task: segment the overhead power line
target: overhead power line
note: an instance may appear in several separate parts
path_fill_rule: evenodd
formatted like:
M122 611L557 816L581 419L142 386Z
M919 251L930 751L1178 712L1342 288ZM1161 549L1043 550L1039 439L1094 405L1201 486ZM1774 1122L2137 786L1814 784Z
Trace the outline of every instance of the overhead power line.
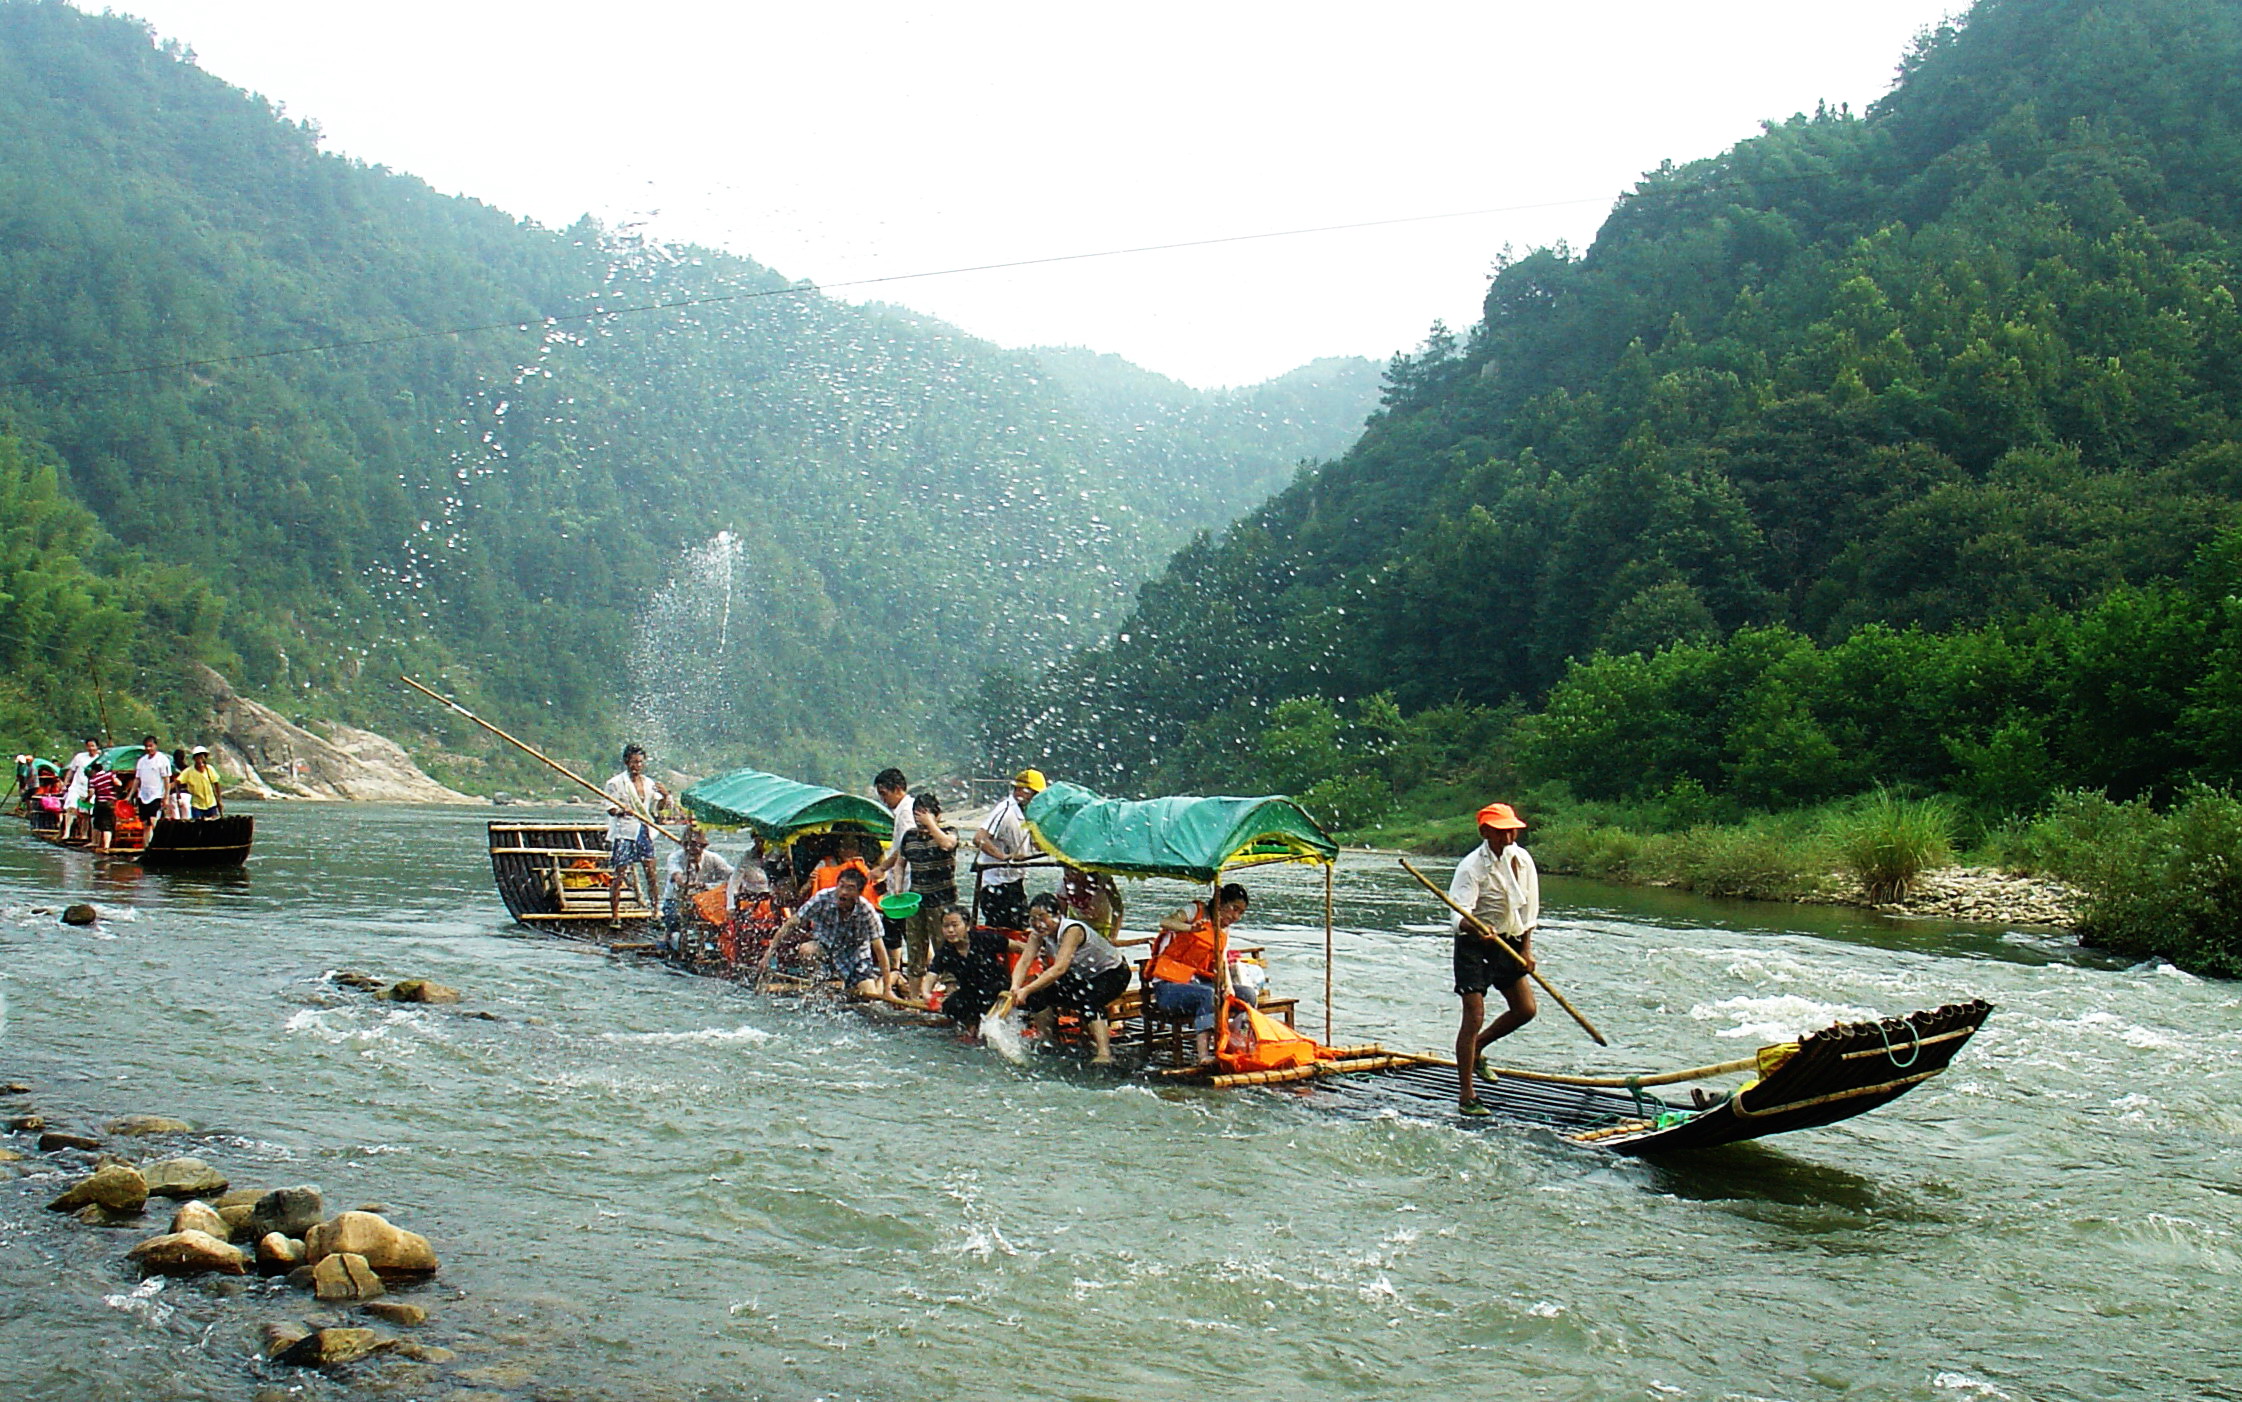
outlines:
M781 287L712 294L621 306L598 306L586 311L375 336L57 374L32 376L0 383L0 389L42 387L168 371L198 370L297 356L604 320L609 318L771 298L817 294L917 280L1209 247L1249 242L1553 209L1607 201L1609 195L1243 234L1045 256L820 283L805 280Z

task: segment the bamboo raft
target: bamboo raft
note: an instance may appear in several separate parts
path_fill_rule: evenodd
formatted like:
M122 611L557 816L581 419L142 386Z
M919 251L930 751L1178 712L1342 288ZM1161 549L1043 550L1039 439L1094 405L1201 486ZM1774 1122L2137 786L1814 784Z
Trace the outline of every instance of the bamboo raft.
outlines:
M568 823L491 820L487 826L488 850L497 889L511 919L531 928L573 933L584 930L604 931L610 917L609 891L613 878L605 823ZM618 916L627 931L642 935L655 916L634 886L627 891Z

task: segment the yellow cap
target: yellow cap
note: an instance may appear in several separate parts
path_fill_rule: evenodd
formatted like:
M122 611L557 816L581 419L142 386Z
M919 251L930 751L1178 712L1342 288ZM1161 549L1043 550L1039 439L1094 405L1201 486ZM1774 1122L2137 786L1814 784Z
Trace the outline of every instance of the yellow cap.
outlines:
M1047 781L1040 770L1029 768L1021 771L1014 776L1013 783L1018 786L1023 786L1038 794L1047 788Z

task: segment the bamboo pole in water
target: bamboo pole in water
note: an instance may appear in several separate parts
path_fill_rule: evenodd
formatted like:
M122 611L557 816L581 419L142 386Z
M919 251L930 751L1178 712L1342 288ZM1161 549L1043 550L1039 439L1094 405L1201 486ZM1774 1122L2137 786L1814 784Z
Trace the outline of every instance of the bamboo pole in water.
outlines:
M1334 914L1333 873L1334 863L1326 862L1325 867L1324 898L1324 1042L1327 1046L1333 1041L1333 980Z
M405 684L518 748L599 798L603 804L612 805L616 802L604 789L522 740L408 676L400 676ZM644 813L633 813L652 829L671 841L682 845L682 838Z

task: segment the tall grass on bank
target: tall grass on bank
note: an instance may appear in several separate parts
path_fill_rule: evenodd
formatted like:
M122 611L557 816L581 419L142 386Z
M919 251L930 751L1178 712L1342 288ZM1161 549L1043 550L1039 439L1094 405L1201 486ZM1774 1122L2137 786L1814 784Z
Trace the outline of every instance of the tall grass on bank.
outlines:
M1950 808L1936 800L1903 798L1881 787L1865 799L1856 811L1834 819L1830 838L1840 866L1860 881L1871 901L1887 905L1904 899L1922 872L1951 863L1954 821Z
M1534 839L1532 848L1541 864L1553 871L1617 881L1669 886L1710 896L1778 900L1791 899L1817 889L1828 866L1826 847L1812 831L1801 831L1796 823L1766 820L1730 826L1701 825L1677 832L1643 834L1606 824L1576 825L1557 823Z

